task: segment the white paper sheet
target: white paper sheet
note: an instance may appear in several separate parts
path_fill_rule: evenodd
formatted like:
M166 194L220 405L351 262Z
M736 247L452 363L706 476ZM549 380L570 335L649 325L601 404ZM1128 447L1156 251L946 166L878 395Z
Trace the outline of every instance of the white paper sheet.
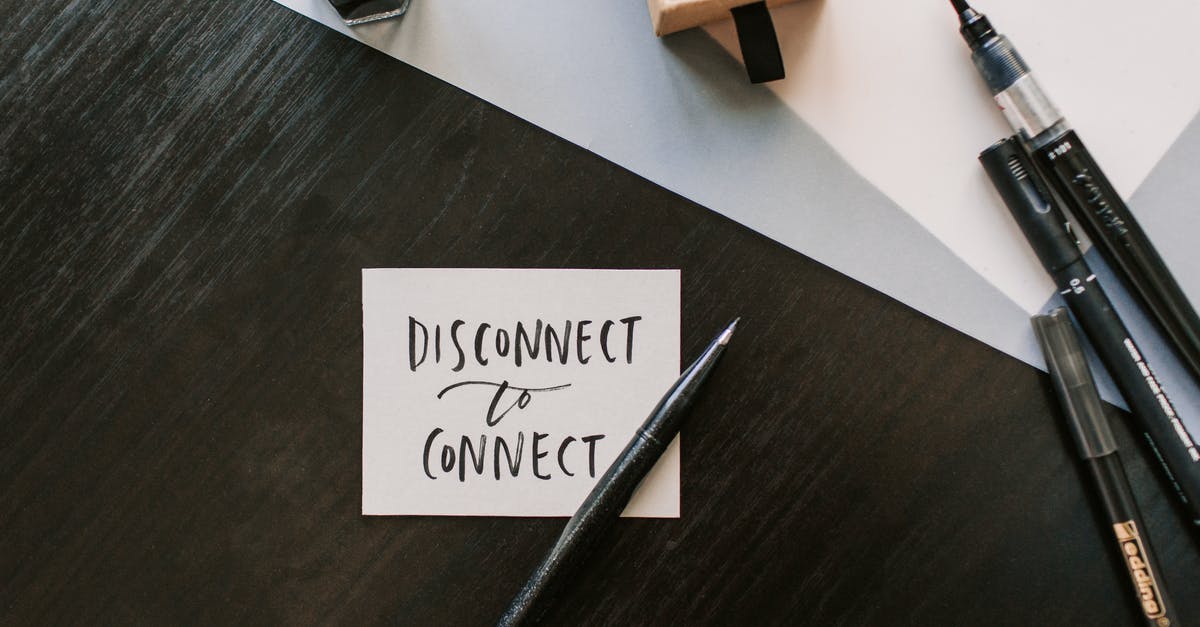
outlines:
M366 515L450 515L571 516L679 374L680 275L678 270L363 269L364 372L362 512ZM679 517L679 443L677 437L634 495L624 516Z
M802 253L1029 364L1043 366L1027 317L1055 294L975 161L977 151L1008 131L976 74L947 2L870 3L863 0L810 0L774 10L790 79L768 86L747 84L744 69L714 37L699 29L655 39L643 2L527 0L515 4L446 0L416 2L404 18L348 29L325 0L275 0L331 28L411 64ZM1200 299L1197 265L1197 150L1200 145L1200 117L1176 139L1171 129L1187 111L1196 112L1200 47L1191 45L1190 33L1200 21L1200 3L1172 0L1145 6L1114 2L981 0L979 6L1011 37L1123 193L1130 194L1170 141L1174 146L1130 204L1189 294ZM1104 283L1193 430L1200 422L1200 391L1166 351L1152 350L1154 331L1122 294L1119 283ZM707 29L729 47L727 24ZM1105 399L1122 403L1112 386L1104 386Z
M1054 288L974 159L993 141L1012 134L970 60L969 50L957 31L957 18L947 1L883 2L876 0L808 0L771 10L786 64L787 78L768 85L792 109L819 132L856 169L913 216L975 270L1030 313L1037 312ZM1185 0L1137 3L1084 0L980 0L971 5L989 16L995 29L1011 39L1045 89L1080 134L1117 189L1128 199L1200 109L1200 49L1194 37L1200 22L1200 2ZM741 58L734 29L729 21L705 27L731 54Z

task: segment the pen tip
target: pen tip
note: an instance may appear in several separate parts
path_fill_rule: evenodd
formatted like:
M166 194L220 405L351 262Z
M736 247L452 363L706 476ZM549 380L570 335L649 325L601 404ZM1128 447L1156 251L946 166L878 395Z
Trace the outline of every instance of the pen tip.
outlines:
M971 9L968 3L964 0L951 0L951 4L952 4L956 12L960 14Z
M733 320L726 328L717 339L717 343L723 346L727 344L738 324L740 317Z

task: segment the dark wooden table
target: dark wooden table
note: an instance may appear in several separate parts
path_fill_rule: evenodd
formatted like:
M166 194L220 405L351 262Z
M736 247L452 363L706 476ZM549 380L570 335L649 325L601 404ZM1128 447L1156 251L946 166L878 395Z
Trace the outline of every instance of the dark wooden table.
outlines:
M744 325L684 431L682 519L621 521L605 548L546 616L552 624L1125 624L1137 616L1094 500L1068 445L1046 376L827 268L460 91L264 0L170 3L119 0L0 2L0 536L0 622L8 624L340 624L485 625L494 620L562 527L563 519L360 517L361 373L360 267L681 267L684 356L694 355L719 325L740 314ZM1116 409L1109 408L1181 616L1200 623L1200 555Z

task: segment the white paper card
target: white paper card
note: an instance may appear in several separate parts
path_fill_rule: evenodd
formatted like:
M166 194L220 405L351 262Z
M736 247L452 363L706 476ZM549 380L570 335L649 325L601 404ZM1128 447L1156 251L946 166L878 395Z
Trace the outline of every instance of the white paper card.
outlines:
M364 369L362 514L367 515L450 515L569 516L574 512L679 374L680 271L676 270L422 269L364 269L362 273ZM679 517L679 444L677 438L638 489L623 515L646 517Z

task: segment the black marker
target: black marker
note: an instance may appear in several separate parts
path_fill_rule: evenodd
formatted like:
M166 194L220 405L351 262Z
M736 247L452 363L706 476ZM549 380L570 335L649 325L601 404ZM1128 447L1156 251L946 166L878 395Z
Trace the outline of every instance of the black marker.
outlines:
M735 320L709 344L702 354L680 377L665 394L624 450L612 464L568 523L550 552L537 567L498 622L498 626L505 627L535 623L544 609L542 601L553 593L563 577L580 563L601 535L619 515L646 474L655 464L679 430L687 409L724 350L739 321Z
M1115 440L1102 410L1101 400L1077 336L1066 310L1059 308L1048 315L1033 316L1032 323L1045 356L1047 365L1068 426L1097 489L1121 559L1131 580L1136 601L1146 624L1155 627L1179 624L1169 603L1160 568L1119 456Z
M960 31L972 50L972 58L1009 123L1027 145L1036 162L1113 268L1141 299L1197 382L1200 382L1200 318L1120 196L1116 192L1075 132L1036 82L1028 67L1007 38L996 33L987 18L973 9L963 0L951 0L961 23Z
M997 142L978 157L997 190L1093 345L1140 424L1164 471L1186 508L1188 518L1200 529L1200 452L1142 355L1085 261L1065 218L1035 170L1029 157L1016 137Z

